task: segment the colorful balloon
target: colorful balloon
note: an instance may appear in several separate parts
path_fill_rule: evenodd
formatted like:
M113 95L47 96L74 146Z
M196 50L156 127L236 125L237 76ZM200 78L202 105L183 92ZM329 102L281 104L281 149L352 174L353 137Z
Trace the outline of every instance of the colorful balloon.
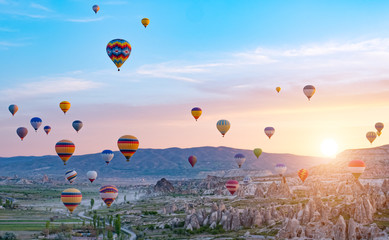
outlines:
M260 148L255 148L253 151L256 157L259 158L259 157L262 153L262 149Z
M93 5L93 7L92 8L95 13L96 15L97 13L100 9L101 8L97 5Z
M244 177L243 182L246 184L248 184L252 182L252 178L251 180L250 175L249 177L248 175Z
M139 147L139 143L138 139L134 136L130 135L125 135L119 138L117 143L118 147L121 152L125 157L127 160L128 163L130 159Z
M40 118L36 117L35 117L31 119L30 122L32 126L35 130L36 131L38 130L42 123L42 120Z
M314 86L310 85L306 85L303 89L304 94L307 96L308 100L310 100L313 95L314 95L315 91L316 90Z
M192 108L191 113L192 115L195 119L197 122L197 119L201 116L202 112L201 108L197 107L193 107L195 108Z
M275 170L277 173L278 174L281 176L286 172L287 168L285 164L276 164L275 169Z
M147 27L150 22L151 21L147 18L143 18L141 21L141 22L145 28Z
M232 195L238 190L239 186L239 182L235 180L228 180L225 185L227 189L231 194Z
M381 122L377 122L375 125L375 127L377 131L377 135L380 136L384 127L384 124Z
M81 202L82 198L82 196L81 192L77 189L73 188L69 188L69 189L64 190L61 195L61 200L67 209L72 213L74 213L73 212Z
M105 203L108 207L109 208L118 195L118 189L113 185L105 185L107 186L102 186L100 189L100 196Z
M113 151L109 150L103 150L101 154L102 158L106 163L108 165L112 159L113 159L114 155Z
M14 104L13 104L8 107L10 108L8 108L12 115L14 116L15 114L18 110L18 106Z
M51 130L51 127L50 126L46 126L45 125L44 130L46 132L47 136Z
M77 177L77 172L74 170L70 170L65 173L65 178L72 184L75 180Z
M348 168L349 170L353 175L357 180L364 171L366 166L364 162L360 160L353 160L348 163Z
M23 127L19 127L16 131L18 136L20 137L23 142L24 137L26 136L28 132L27 128Z
M130 56L131 50L132 49L130 44L125 40L121 39L114 39L107 44L106 51L108 55L113 62L117 67L120 72L120 68L128 58Z
M57 142L55 146L55 149L58 155L64 163L65 166L66 164L66 163L73 154L75 150L75 146L74 143L69 140L62 140L58 142Z
M235 155L234 158L239 167L240 169L241 167L246 160L245 156L243 154L239 153Z
M217 128L222 135L224 137L226 133L227 133L230 128L230 122L227 120L219 120L217 123Z
M308 170L304 169L300 169L298 172L298 174L299 178L302 180L303 184L305 180L308 176Z
M189 162L192 166L193 168L194 166L195 165L197 161L197 157L193 155L189 157L188 160Z
M266 127L264 130L265 134L267 135L269 139L271 138L275 131L276 130L272 127Z
M71 106L70 102L66 101L62 101L59 105L61 109L64 113L65 115L66 113L70 108Z
M93 182L97 177L97 172L95 171L88 171L87 173L87 177L90 181L92 184Z
M366 137L371 144L372 144L375 139L376 139L377 135L375 132L369 131L371 132L367 132Z
M78 134L78 132L83 126L83 125L82 121L78 120L74 120L76 121L73 121L72 125L73 127L76 131Z
M278 93L279 93L281 89L281 87L276 87L277 94Z

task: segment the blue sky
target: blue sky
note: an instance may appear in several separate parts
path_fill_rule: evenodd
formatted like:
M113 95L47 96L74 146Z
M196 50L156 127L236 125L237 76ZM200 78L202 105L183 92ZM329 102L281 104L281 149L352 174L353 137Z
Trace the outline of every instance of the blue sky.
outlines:
M133 131L146 136L143 147L185 147L209 145L250 148L262 143L269 152L288 152L309 155L320 155L319 144L325 138L333 138L339 142L340 150L365 146L364 134L376 120L383 121L388 115L383 113L382 108L387 106L388 79L387 62L389 58L389 1L229 1L225 0L197 1L134 1L112 0L104 1L66 0L26 1L0 0L0 64L1 68L0 103L0 118L5 124L0 130L1 135L14 138L15 125L27 125L31 117L42 116L58 124L64 121L58 113L58 103L63 100L72 101L73 117L91 120L90 137L104 139L109 130L99 131L104 124L125 125L123 131ZM162 136L177 127L193 135L196 131L188 129L187 110L197 105L209 110L203 118L211 123L204 127L204 133L214 132L214 123L220 118L230 118L244 125L241 134L235 136L246 140L220 142L219 138L203 140L199 137L188 141L182 136L167 143L161 142ZM115 38L125 38L133 46L130 57L119 72L106 54L106 43ZM270 124L278 125L288 133L282 141L272 145L253 135L246 137L252 127L262 136L262 129ZM315 126L329 123L334 127L327 127L314 141L306 132L300 137L307 140L301 144L316 144L312 148L289 146L293 136L308 128L307 132L316 131ZM300 89L307 84L313 84L318 87L316 107L301 105L300 100L306 103ZM97 152L106 145L114 146L114 141L102 140L101 146L86 146L80 153ZM20 106L19 119L10 120L7 108L13 102ZM52 150L39 149L32 143L23 154L51 154ZM55 138L47 141L48 146L60 138L74 136L58 126ZM152 140L148 137L157 129L147 130L157 119L160 123L157 136ZM288 98L275 98L274 89L280 85ZM150 24L145 30L140 21L144 16L150 19ZM333 124L333 119L324 120L323 116L339 116L343 119ZM96 15L92 10L92 4L100 4L100 10ZM295 119L288 121L291 108L296 109ZM113 129L111 138L115 140L122 131ZM360 118L364 111L369 111L372 119ZM350 125L348 115L360 121ZM13 145L10 155L18 154L18 148ZM306 123L306 115L318 116ZM360 142L356 136L350 133L362 135ZM88 137L81 137L79 141L88 141ZM362 103L360 99L369 99L368 103ZM125 123L132 120L138 126ZM101 116L99 111L104 111L107 116ZM0 142L8 141L5 136ZM316 114L320 105L320 115ZM3 144L5 150L11 148Z

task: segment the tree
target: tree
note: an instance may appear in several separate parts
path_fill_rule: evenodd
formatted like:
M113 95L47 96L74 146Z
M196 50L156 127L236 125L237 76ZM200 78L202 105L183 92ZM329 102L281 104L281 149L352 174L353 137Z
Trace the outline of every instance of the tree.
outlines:
M95 202L93 198L91 198L90 202L91 208L92 210Z
M107 236L108 239L111 240L113 239L113 235L112 231L108 231Z
M49 229L50 227L50 221L46 221L46 229Z
M124 202L128 201L125 199L127 199L125 194L124 198Z
M6 232L3 236L1 239L0 237L0 239L5 240L17 240L16 235L14 233L10 232Z
M120 236L121 226L121 221L120 214L118 214L117 213L116 218L114 222L115 232L118 233L116 234Z

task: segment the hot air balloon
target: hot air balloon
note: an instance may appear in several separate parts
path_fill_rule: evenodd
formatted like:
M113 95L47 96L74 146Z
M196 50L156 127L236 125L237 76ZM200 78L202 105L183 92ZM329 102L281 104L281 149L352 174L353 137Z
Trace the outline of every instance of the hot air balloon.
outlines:
M75 180L77 177L77 172L74 170L70 170L65 173L65 178L72 184Z
M276 87L277 94L278 93L279 93L281 89L281 87Z
M109 150L103 150L101 154L102 158L106 163L108 165L112 159L113 159L114 155L113 151Z
M13 104L8 107L10 108L8 108L12 115L14 116L15 114L18 110L18 106L14 104Z
M364 162L360 160L353 160L349 162L348 167L349 171L353 174L356 179L357 180L364 171L366 166Z
M120 68L128 58L130 56L131 50L132 49L130 44L125 40L121 39L114 39L107 44L106 51L108 55L113 62L117 67L120 72Z
M18 136L20 137L23 142L24 137L26 136L28 132L27 128L23 127L19 127L16 131Z
M299 178L302 180L303 184L305 180L308 176L308 170L304 169L300 169L298 172L298 174Z
M377 135L380 136L384 127L384 124L381 122L377 122L375 125L375 127L377 131Z
M87 173L87 177L90 181L92 183L97 177L97 172L95 171L88 171Z
M130 135L125 135L119 138L117 143L118 147L121 152L125 157L127 160L128 163L130 159L136 151L138 149L139 143L138 139L134 136Z
M260 148L255 148L253 151L256 157L259 158L259 157L262 153L262 149Z
M219 120L217 123L217 128L222 135L224 137L227 132L230 128L230 122L227 120Z
M147 18L143 18L141 21L141 22L145 28L147 27L150 22L151 21Z
M101 8L97 5L93 5L93 7L92 8L95 13L96 15L97 13L100 9Z
M65 166L66 164L66 163L75 151L75 147L74 143L69 140L62 140L58 142L57 142L55 146L55 149L58 155L62 160L64 163Z
M238 190L239 186L239 182L235 180L228 180L225 185L227 189L231 194L232 195Z
M78 134L78 132L83 126L83 125L82 121L78 120L74 120L76 121L73 121L72 125L73 127L76 131Z
M71 106L70 102L66 101L62 101L59 105L61 109L64 113L65 115L66 113L70 108Z
M249 177L248 175L244 177L243 181L246 185L247 184L251 183L252 179L251 180L250 175Z
M102 186L100 189L100 196L105 203L108 207L109 208L118 195L118 189L113 185L105 185L107 186Z
M61 195L61 200L67 209L72 213L74 213L73 212L81 202L82 198L82 196L81 192L77 189L73 188L69 188L69 189L64 190Z
M369 131L371 132L367 132L366 137L371 144L372 144L375 139L376 139L377 135L375 132Z
M192 166L193 168L194 166L195 165L197 161L197 157L193 155L189 157L188 160L189 162Z
M239 153L235 155L234 158L239 167L240 169L241 167L246 160L245 156L243 154Z
M31 119L30 122L32 126L35 130L36 131L38 130L42 123L42 120L40 118L36 117L35 117Z
M46 132L47 136L51 130L51 127L50 126L46 126L45 125L44 130Z
M277 173L278 174L281 176L285 173L287 169L286 165L282 164L276 164L275 169L275 170Z
M197 119L201 116L202 112L201 108L197 107L193 107L195 108L192 108L191 113L192 115L195 119L197 122Z
M265 134L267 135L269 139L271 138L275 131L276 130L272 127L266 127L264 130Z
M314 94L315 92L315 87L311 85L306 85L303 89L304 94L307 96L307 97L309 101Z

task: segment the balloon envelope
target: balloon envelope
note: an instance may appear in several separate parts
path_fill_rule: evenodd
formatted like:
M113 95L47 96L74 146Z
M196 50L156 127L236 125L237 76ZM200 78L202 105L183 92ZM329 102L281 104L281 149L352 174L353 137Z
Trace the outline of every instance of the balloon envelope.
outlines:
M100 9L101 8L97 5L93 5L93 7L92 8L95 13L97 13Z
M276 91L279 93L281 89L281 87L276 87Z
M77 172L74 170L70 170L65 173L65 178L71 183L72 183L76 180L77 176Z
M78 120L74 120L76 121L73 121L72 125L73 127L76 131L77 133L83 126L83 125L82 121Z
M262 149L260 148L255 148L253 151L256 157L259 158L259 157L262 153Z
M251 180L250 176L245 176L243 180L244 183L247 184L251 183L252 180Z
M58 142L57 142L55 146L55 149L58 155L64 163L65 166L66 164L66 163L75 151L75 147L74 143L69 140L62 140Z
M372 144L375 139L376 139L377 135L376 133L371 131L372 132L367 132L366 137L371 144Z
M30 122L35 131L37 131L41 125L42 124L42 120L38 117L35 117L31 119Z
M278 174L281 176L286 172L287 168L285 164L276 164L275 169L275 170L277 173Z
M300 169L298 172L298 174L299 178L302 180L303 183L305 180L308 176L308 170L304 169Z
M26 136L28 132L27 128L23 127L19 127L16 131L18 136L22 139L20 140L23 140L25 136Z
M230 122L227 120L219 120L216 125L217 127L217 128L222 135L224 137L226 133L227 133L230 128Z
M196 119L197 122L197 119L201 116L202 112L201 108L197 107L193 107L195 108L192 108L191 112L192 116Z
M188 160L192 167L194 167L194 165L195 165L197 161L197 157L193 155L189 157Z
M14 104L13 104L8 107L10 108L8 108L12 115L14 116L15 114L18 110L18 106Z
M107 44L106 51L108 55L113 62L117 67L120 72L120 68L128 58L130 55L132 49L131 46L126 40L122 39L116 39L112 40Z
M51 127L49 126L45 126L44 129L45 133L48 135L51 130Z
M61 109L64 113L65 115L66 113L70 108L71 106L70 102L66 101L62 101L59 105Z
M375 125L375 127L377 131L377 135L380 136L384 127L384 124L381 122L377 122Z
M315 91L316 90L314 86L310 85L306 85L303 89L304 94L307 96L308 100L310 100L313 95L314 95Z
M239 153L235 155L234 158L239 167L240 169L241 167L246 160L245 156L243 154Z
M138 148L139 147L139 143L138 139L134 136L130 135L125 135L119 138L117 143L118 147L121 152L125 157L127 160L128 162Z
M90 181L92 183L97 177L97 172L95 171L88 171L87 173L87 177Z
M141 21L142 25L146 28L150 22L151 21L147 18L143 18Z
M82 196L81 192L77 189L73 188L69 188L69 189L64 190L61 195L61 200L67 209L72 213L77 207L81 202L82 198Z
M265 134L267 135L269 139L271 138L275 131L276 130L272 127L266 127L264 130Z
M365 168L366 167L364 162L360 160L353 160L348 163L348 167L349 171L353 174L356 179L358 179L363 172L364 172Z
M100 196L107 206L110 207L111 205L118 195L118 189L113 185L105 185L107 186L102 186L100 189Z
M228 180L225 185L227 189L231 194L232 195L238 190L239 186L239 182L235 180Z
M107 164L108 165L112 159L113 159L114 155L113 151L109 150L103 150L101 154L102 158Z

